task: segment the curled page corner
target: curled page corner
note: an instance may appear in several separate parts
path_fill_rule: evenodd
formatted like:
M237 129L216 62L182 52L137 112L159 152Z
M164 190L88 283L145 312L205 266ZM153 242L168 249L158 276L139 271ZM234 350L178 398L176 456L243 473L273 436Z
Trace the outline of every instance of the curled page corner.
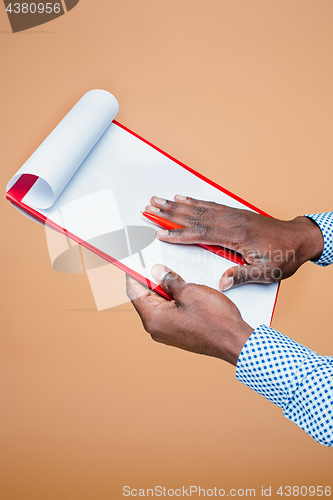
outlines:
M89 153L109 126L117 114L119 109L118 101L112 94L104 90L96 89L88 92L84 95L11 179L7 186L6 192L24 175L35 175L38 179L22 200L25 204L37 209L46 209L51 207Z

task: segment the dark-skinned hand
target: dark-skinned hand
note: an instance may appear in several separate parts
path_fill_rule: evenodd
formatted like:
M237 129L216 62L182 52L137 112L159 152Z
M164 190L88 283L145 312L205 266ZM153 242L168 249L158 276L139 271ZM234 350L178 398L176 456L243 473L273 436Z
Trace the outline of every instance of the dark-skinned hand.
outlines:
M141 317L144 327L155 341L196 353L217 357L235 365L242 348L254 329L244 322L239 311L232 301L220 292L206 286L186 283L181 277L161 264L157 264L152 269L152 275L161 287L173 300L168 300L147 288L129 276L127 276L127 293L135 308Z
M155 196L151 198L150 205L146 207L147 211L169 220L184 227L184 229L162 230L158 231L157 235L160 240L171 243L184 244L210 244L219 245L237 252L243 256L247 265L230 267L222 276L220 280L220 289L224 291L246 283L270 283L290 277L306 261L319 259L323 250L323 239L321 231L315 222L308 218L301 216L289 221L284 221L265 216L248 210L237 209L211 202L198 200L176 194L175 201L166 200Z

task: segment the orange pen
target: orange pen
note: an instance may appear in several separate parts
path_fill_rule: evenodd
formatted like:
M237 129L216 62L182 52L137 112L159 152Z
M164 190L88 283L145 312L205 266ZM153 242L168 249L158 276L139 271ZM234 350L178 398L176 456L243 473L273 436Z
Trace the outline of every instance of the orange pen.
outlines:
M220 256L240 265L244 265L245 261L243 257L238 253L234 251L225 248L217 245L207 245L198 243L197 245ZM143 216L144 216L152 222L156 224L165 229L183 229L184 227L174 223L168 220L147 212L142 212Z

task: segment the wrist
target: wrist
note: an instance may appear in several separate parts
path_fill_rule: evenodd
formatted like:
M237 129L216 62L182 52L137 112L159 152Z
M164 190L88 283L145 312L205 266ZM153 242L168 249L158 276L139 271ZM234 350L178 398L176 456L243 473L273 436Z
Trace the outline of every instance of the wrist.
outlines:
M296 225L298 234L299 240L297 255L300 265L308 261L315 261L319 259L322 254L324 247L324 241L322 233L320 227L311 219L305 216L300 216L295 218L292 222Z
M227 350L224 347L223 351L223 355L219 356L222 359L236 366L240 354L245 344L255 329L253 328L244 321L241 318L237 323L233 325L232 331L230 333L230 341Z

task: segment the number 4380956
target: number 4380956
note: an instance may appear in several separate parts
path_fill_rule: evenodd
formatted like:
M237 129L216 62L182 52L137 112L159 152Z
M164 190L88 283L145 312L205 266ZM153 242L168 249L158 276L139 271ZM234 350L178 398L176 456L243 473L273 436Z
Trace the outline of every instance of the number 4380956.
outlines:
M20 14L18 13L26 14L28 13L33 14L38 13L43 14L41 13L53 14L51 13L59 14L61 11L61 4L57 3L53 4L49 2L44 4L45 3L21 3L18 2L14 3L10 3L5 10L9 13Z
M323 487L325 486L308 486L310 487L304 486L288 486L282 487L282 486L278 489L277 494L283 496L299 496L303 497L308 496L314 496L318 497L323 496L327 496L325 497L331 496L331 487L329 486Z

